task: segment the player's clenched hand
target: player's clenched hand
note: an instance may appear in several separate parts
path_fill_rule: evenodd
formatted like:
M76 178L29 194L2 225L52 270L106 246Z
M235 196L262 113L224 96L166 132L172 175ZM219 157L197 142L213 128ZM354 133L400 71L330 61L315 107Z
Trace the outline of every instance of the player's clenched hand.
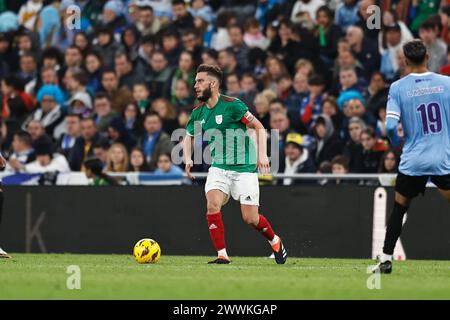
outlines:
M269 174L270 172L270 164L267 155L263 155L258 158L257 167L258 168L260 173L263 174Z
M191 173L192 172L190 172L193 166L193 162L192 160L188 160L187 162L186 160L185 168L185 172L187 176L188 177L192 180L196 179L195 178Z

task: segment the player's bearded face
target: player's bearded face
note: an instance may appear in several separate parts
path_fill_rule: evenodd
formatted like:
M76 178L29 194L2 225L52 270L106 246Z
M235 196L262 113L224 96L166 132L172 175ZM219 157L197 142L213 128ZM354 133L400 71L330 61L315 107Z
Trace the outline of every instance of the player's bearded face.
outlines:
M209 83L207 88L201 91L198 91L197 94L197 99L203 102L204 102L208 101L212 94L211 89L211 83Z

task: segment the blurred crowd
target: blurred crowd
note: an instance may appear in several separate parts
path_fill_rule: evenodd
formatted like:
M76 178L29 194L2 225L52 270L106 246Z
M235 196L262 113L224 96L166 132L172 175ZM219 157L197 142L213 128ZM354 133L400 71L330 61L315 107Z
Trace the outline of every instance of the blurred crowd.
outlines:
M8 160L7 172L59 172L84 171L106 184L103 172L155 172L159 174L182 175L182 169L171 162L171 152L174 146L171 135L176 129L185 127L195 103L193 88L196 67L202 63L219 65L224 72L222 93L242 99L267 129L277 129L280 151L280 173L396 173L401 150L390 148L384 125L389 84L409 73L402 51L402 44L414 38L421 38L429 50L431 71L450 75L449 34L450 1L438 0L239 0L121 0L49 0L0 0L0 81L1 151ZM379 6L379 16L370 16L371 5ZM207 171L207 165L197 165L195 171ZM287 185L297 183L290 178L280 182Z

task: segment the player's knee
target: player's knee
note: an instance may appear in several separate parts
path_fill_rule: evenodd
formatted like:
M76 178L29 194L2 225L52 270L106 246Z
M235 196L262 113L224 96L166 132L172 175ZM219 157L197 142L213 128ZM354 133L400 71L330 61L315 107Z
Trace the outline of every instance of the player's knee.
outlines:
M219 212L221 210L221 206L219 202L213 201L208 201L207 204L207 210L208 214L213 214Z
M258 224L257 217L256 217L252 215L243 215L243 218L242 216L244 223L245 223L249 225L256 225Z

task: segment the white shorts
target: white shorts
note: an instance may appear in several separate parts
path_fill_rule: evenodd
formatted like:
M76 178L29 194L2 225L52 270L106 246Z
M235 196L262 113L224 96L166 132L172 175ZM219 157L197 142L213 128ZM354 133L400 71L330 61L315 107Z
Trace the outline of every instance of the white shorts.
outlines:
M205 186L205 194L212 190L220 190L225 193L227 197L224 202L225 205L231 195L235 200L239 200L241 204L259 206L259 187L258 174L256 173L230 171L214 167L210 167L209 169Z

